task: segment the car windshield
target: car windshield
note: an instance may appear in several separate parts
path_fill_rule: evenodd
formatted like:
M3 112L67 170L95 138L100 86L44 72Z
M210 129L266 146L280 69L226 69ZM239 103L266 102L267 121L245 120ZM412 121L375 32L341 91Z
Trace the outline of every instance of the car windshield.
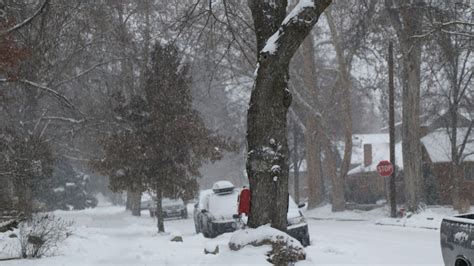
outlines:
M162 203L163 207L169 206L182 205L184 206L184 203L182 199L181 198L175 199L167 198L163 198Z

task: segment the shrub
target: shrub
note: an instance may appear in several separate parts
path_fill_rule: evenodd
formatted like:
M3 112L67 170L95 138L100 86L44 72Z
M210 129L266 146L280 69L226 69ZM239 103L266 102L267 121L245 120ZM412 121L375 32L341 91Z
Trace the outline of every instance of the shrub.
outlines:
M52 214L38 214L33 216L30 221L21 223L19 228L18 235L12 233L12 237L17 238L19 242L20 254L22 258L38 258L46 255L50 255L64 240L72 234L71 227L74 222L65 220Z

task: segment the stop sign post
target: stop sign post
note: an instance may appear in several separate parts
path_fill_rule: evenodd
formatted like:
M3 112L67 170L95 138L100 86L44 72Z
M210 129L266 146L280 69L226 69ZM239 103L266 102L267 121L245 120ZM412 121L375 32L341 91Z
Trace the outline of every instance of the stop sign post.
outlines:
M385 160L381 160L377 166L377 172L380 176L385 177L389 177L393 172L393 164L389 161Z

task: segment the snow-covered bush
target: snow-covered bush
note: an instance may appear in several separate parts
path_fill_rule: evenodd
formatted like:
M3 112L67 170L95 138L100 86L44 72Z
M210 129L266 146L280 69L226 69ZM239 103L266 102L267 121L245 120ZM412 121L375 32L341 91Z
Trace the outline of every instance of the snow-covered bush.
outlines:
M46 204L48 210L54 210L58 209L65 210L81 210L87 208L95 208L98 202L91 192L87 185L89 181L89 176L79 171L69 162L63 159L56 159L54 170L47 189L49 193L44 193L38 198Z
M19 245L19 253L22 258L38 258L46 255L50 255L64 240L72 234L71 227L74 222L65 220L52 214L38 214L33 216L32 220L28 222L24 222L20 224L17 234L11 234L11 237L18 239Z
M276 265L285 265L292 262L296 262L300 260L304 260L306 256L305 250L299 241L285 233L267 225L263 225L255 229L247 229L236 231L232 236L229 242L229 248L235 251L239 250L246 246L250 245L254 246L271 245L272 249L268 254L268 261Z

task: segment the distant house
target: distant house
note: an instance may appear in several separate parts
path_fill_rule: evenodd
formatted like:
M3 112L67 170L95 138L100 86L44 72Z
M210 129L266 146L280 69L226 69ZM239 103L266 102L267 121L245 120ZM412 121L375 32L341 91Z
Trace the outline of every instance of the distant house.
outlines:
M448 134L446 129L439 128L423 137L421 140L426 155L424 159L429 167L429 171L434 175L437 182L438 191L440 204L451 204L452 185L450 179L451 147L450 137ZM460 174L462 179L461 194L465 199L469 199L471 203L474 203L474 134L471 132L464 151L462 161ZM459 146L463 141L467 133L467 128L458 128L457 142Z
M379 161L384 160L389 160L389 146L388 141L384 143L385 137L381 134L369 134L369 137L365 137L358 146L353 147L353 154L354 158L353 163L358 160L358 165L356 165L350 170L346 179L346 197L348 201L352 201L358 203L375 203L378 199L382 199L386 198L387 192L387 179L379 176L376 172L376 166ZM452 204L451 200L452 186L450 178L451 150L451 144L449 136L445 128L437 128L432 131L421 138L422 150L422 165L423 185L426 193L424 196L428 203L433 204ZM474 204L474 135L472 131L464 151L461 168L462 187L461 192L463 198L468 199ZM397 192L397 202L404 202L404 184L402 146L400 141L396 145L396 154L397 176L396 182ZM467 128L458 128L458 144L461 144L467 132ZM373 137L378 136L378 141ZM363 162L360 155L362 154Z
M387 198L388 189L387 191L388 178L381 177L377 174L376 169L377 164L383 160L390 160L389 134L358 134L353 136L352 160L351 161L352 168L348 173L346 180L346 201L362 204L376 203L378 200ZM403 163L401 143L397 143L395 147L397 177L396 182L398 192L403 190ZM403 201L403 193L398 193L397 197L399 201Z
M385 198L385 183L384 178L379 177L375 171L376 166L379 161L389 159L389 134L354 134L352 138L353 145L351 159L351 169L346 180L346 200L358 203L371 203L379 199ZM299 166L299 188L301 198L307 198L309 190L308 185L307 167L306 160L302 160ZM289 190L291 195L294 196L294 172L293 165L290 165L290 169ZM326 165L322 162L323 168L321 174L327 185L331 184L329 178L325 173L327 173ZM399 169L400 171L402 166L401 153L401 149L398 144L397 153ZM339 155L343 153L344 147L341 143L338 148ZM340 155L336 163L340 164Z
M382 160L389 160L389 133L379 134L354 134L351 162L351 167L346 178L346 201L363 204L376 203L379 199L387 199L388 189L388 178L380 177L376 172L376 166ZM424 196L428 204L451 204L452 185L450 181L451 146L447 129L449 125L449 117L447 112L440 112L440 115L433 119L423 118L423 124L421 128L422 164L423 186L426 192ZM474 203L474 134L472 131L464 152L465 156L462 161L462 189L461 193L464 198L470 200L471 204ZM396 144L396 164L397 176L396 180L397 202L401 203L405 202L405 193L402 148L402 144L400 140ZM458 144L462 142L467 130L465 126L470 124L474 116L463 111L458 117ZM308 179L305 159L299 166L300 194L302 199L308 196ZM294 170L290 165L290 193L294 194ZM397 125L398 134L401 134L401 123ZM339 153L343 152L343 145L339 146ZM325 176L326 184L331 183ZM323 168L323 173L327 172Z

